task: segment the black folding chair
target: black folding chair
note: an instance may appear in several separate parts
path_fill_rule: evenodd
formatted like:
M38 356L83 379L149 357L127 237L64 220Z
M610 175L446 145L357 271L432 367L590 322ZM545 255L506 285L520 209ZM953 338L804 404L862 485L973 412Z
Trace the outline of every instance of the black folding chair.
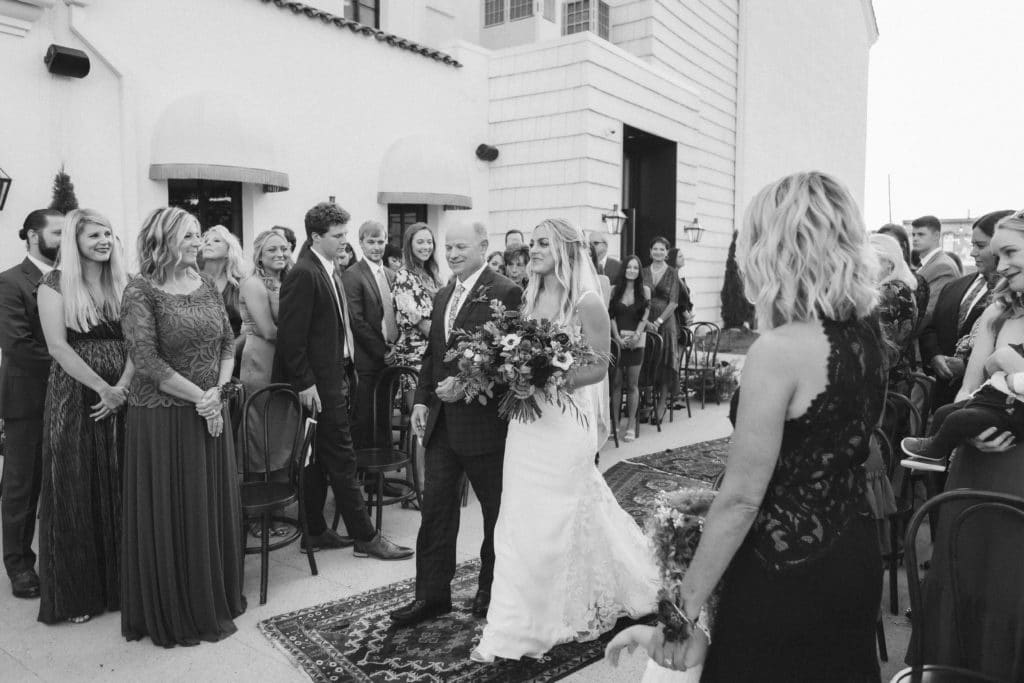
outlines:
M681 379L688 415L692 416L690 404L691 379L697 383L691 386L693 390L700 389L701 399L701 409L705 407L707 390L711 388L715 402L719 404L717 377L717 355L719 350L721 329L716 323L704 321L693 325L691 329L691 343L685 356Z
M639 397L638 406L638 415L646 409L652 417L652 421L660 433L661 430L661 416L657 415L657 406L661 391L661 380L663 368L663 337L655 332L645 332L646 339L642 364L638 380ZM637 425L637 433L641 422L638 416Z

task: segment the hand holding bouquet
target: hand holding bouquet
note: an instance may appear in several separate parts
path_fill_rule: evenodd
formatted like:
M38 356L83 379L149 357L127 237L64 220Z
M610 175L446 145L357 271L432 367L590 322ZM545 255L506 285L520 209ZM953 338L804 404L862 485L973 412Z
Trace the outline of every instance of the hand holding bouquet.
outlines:
M491 300L492 319L473 332L456 331L456 341L445 357L446 362L457 362L459 370L456 381L464 393L466 403L476 401L483 404L494 397L496 386L507 388L499 403L499 416L530 423L542 415L539 399L543 398L563 410L572 409L584 424L587 418L577 410L573 400L570 373L574 368L607 361L583 340L570 335L561 327L547 320L524 319L516 312L510 311L498 300Z
M662 587L659 591L658 618L664 626L665 641L682 642L690 637L695 627L704 633L710 643L710 631L716 595L712 595L696 620L689 619L685 614L681 591L682 581L692 562L703 531L704 519L716 494L713 490L691 488L662 494L652 515L648 518L646 527L655 549L655 557L662 576Z

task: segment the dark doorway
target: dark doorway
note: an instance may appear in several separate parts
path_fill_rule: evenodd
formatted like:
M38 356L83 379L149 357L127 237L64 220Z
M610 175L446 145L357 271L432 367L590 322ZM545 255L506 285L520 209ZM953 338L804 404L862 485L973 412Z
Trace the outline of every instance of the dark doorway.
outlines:
M388 243L396 249L401 249L405 232L408 227L417 222L426 222L427 216L427 206L423 204L388 204Z
M658 236L667 238L671 244L675 244L676 234L677 143L624 124L623 129L623 186L622 207L629 220L622 232L621 253L623 257L629 254L637 253L645 264L649 263L649 245L652 239Z
M240 182L194 179L182 180L170 179L168 183L168 206L181 208L194 215L199 221L203 232L215 225L223 225L242 242L243 238L243 221L241 204L242 186Z

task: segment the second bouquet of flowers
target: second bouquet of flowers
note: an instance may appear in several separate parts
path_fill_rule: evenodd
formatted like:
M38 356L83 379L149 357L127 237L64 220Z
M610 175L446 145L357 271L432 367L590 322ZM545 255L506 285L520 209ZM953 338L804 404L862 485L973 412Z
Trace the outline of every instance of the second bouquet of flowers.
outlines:
M580 337L571 335L562 327L547 320L524 319L517 311L509 311L499 300L490 300L492 319L472 333L456 329L454 343L445 356L445 362L457 362L459 370L456 381L463 392L467 403L475 401L484 404L494 398L498 387L508 388L499 401L499 413L502 417L531 423L542 415L540 398L564 410L571 410L585 424L587 417L576 408L569 384L569 370L600 362L606 360Z

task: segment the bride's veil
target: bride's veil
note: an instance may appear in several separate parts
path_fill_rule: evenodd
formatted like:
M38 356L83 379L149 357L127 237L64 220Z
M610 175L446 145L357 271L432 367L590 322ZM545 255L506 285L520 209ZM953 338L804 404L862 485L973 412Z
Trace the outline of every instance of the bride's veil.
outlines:
M610 396L608 371L601 381L583 388L583 391L590 391L590 401L594 411L593 418L596 422L598 439L596 450L600 450L608 439L610 432ZM590 257L588 243L584 240L581 246L576 263L579 269L580 287L577 299L577 306L582 297L592 292L603 302L604 298L603 289L594 265Z

